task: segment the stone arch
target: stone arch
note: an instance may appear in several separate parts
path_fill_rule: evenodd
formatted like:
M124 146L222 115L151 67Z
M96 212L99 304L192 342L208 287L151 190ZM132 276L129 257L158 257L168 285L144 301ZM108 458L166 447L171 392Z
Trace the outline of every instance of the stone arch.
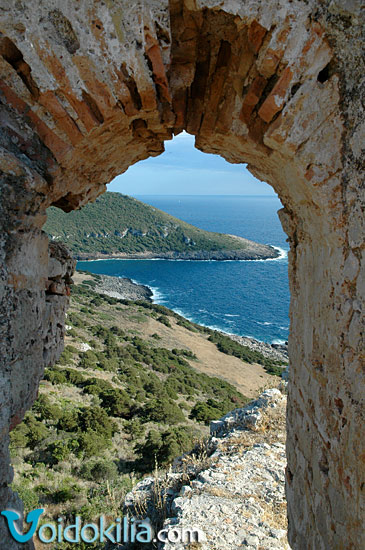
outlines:
M360 548L364 515L362 505L364 450L359 428L363 418L361 376L361 276L364 272L361 206L361 139L364 135L361 106L361 2L324 1L319 8L313 0L254 1L216 0L127 1L29 2L1 0L0 72L1 132L1 227L0 306L4 321L0 326L2 371L0 382L2 407L0 421L2 444L0 497L3 509L20 507L8 486L12 476L7 447L9 430L16 425L33 402L44 367L56 360L62 348L65 309L73 263L62 247L50 246L42 230L46 209L51 203L67 211L81 206L105 191L105 183L137 161L163 152L163 141L184 129L196 136L196 146L203 151L220 154L232 163L247 162L253 174L273 185L284 206L279 215L290 242L291 332L290 336L291 376L288 402L287 483L290 543L294 549ZM0 525L1 540L8 540L4 525ZM6 548L18 548L10 539Z

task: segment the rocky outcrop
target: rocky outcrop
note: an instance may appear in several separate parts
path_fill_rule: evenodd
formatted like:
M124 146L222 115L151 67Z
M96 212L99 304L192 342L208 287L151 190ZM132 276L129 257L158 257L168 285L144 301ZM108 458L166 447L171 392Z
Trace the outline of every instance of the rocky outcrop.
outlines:
M245 241L250 243L245 250L225 250L209 251L201 250L181 252L177 251L161 252L152 252L148 251L139 253L116 253L112 254L90 253L80 253L76 255L79 260L108 259L153 259L176 260L193 260L197 261L202 260L224 261L239 260L258 260L275 259L279 257L280 253L273 247L269 245L263 245Z
M287 363L289 359L288 354L288 342L278 344L276 343L271 344L264 342L259 341L250 337L242 337L237 335L229 334L230 338L234 341L253 350L262 353L266 357L270 358Z
M272 185L284 203L279 215L290 242L289 273L291 295L290 366L288 404L287 485L290 545L297 550L364 547L363 384L364 217L363 213L364 59L361 51L364 39L363 6L360 0L280 0L276 2L223 0L147 0L143 2L82 0L78 2L1 0L0 72L0 136L1 200L0 211L1 415L0 494L3 509L15 505L8 486L11 479L7 447L9 428L18 422L36 394L38 381L45 363L55 360L62 346L65 295L48 293L51 286L60 290L59 279L48 286L48 241L42 230L46 208L52 204L69 211L94 199L111 179L137 161L163 152L163 141L184 129L196 137L196 146L203 151L222 155L232 163L246 163L253 174ZM17 547L2 530L0 538L9 549Z
M98 275L97 279L89 276L86 277L94 281L93 291L102 294L122 300L141 300L152 301L153 293L149 287L135 283L131 279L127 278L108 276L102 275ZM79 283L86 279L84 273L77 273L74 278L75 283Z
M289 548L286 537L286 508L284 488L285 470L285 416L286 398L278 389L267 390L257 399L244 408L235 410L211 425L212 436L205 446L209 455L204 452L184 456L176 460L174 468L163 477L148 478L139 483L126 498L126 512L142 519L149 518L156 529L161 528L182 533L184 529L191 528L200 533L200 544L198 548L202 550L236 550L243 548L254 550L260 548L269 550ZM188 537L184 542L174 542L159 543L158 548L168 550L181 550L191 548ZM158 509L158 502L164 503L163 509ZM141 516L140 510L145 510L145 517Z

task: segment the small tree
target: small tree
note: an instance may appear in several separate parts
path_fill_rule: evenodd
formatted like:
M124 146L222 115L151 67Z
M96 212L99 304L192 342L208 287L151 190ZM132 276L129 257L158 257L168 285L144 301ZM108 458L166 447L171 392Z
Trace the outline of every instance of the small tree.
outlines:
M220 418L222 415L222 410L211 405L206 402L198 402L192 409L189 417L198 421L199 422L203 422L208 425L212 420Z
M143 412L145 419L151 421L159 423L175 424L185 421L185 417L182 411L175 403L170 400L166 399L153 399L148 402Z
M78 418L78 425L81 430L89 431L93 431L103 437L110 440L116 428L116 427L113 421L109 417L105 410L97 406L92 407L86 407L79 411Z
M126 418L130 418L131 414L132 406L132 402L130 398L126 392L121 389L116 389L112 388L107 390L100 393L99 396L102 402L102 406L106 409L109 415L117 417Z

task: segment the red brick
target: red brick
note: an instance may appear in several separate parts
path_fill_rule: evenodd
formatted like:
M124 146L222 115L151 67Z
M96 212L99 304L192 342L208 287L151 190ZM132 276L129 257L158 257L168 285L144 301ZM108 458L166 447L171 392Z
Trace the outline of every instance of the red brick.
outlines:
M291 70L288 66L283 72L281 76L271 92L262 105L258 112L259 116L266 122L270 122L277 113L281 111L284 105L283 101L278 105L275 99L283 100L287 93L288 88L290 87L293 75Z
M51 151L53 153L57 160L63 156L71 147L63 141L31 110L29 106L10 89L4 82L0 81L0 88L10 105L19 112L26 115L37 132L40 138Z
M62 92L66 98L77 114L80 120L84 126L87 132L89 132L96 126L98 126L98 123L92 115L88 106L84 102L77 99L71 90L66 90L62 89Z
M154 79L154 81L159 87L160 92L162 97L169 102L171 102L171 96L167 79L166 74L165 68L162 57L160 49L158 45L154 45L146 51L147 56L151 61Z
M255 54L257 54L262 44L264 37L267 32L265 28L255 21L254 20L248 29L248 40L250 48Z
M35 127L40 138L44 143L51 151L59 162L72 147L59 138L34 112L30 111L27 115Z
M76 98L72 89L71 84L67 76L63 66L57 57L52 51L51 46L46 42L48 50L43 49L39 44L38 40L34 39L34 45L39 56L46 67L55 78L59 86L58 90L63 94L79 117L87 132L90 132L97 124L94 118L91 114L86 104Z
M2 80L0 80L0 89L8 102L14 109L20 113L24 113L30 108L25 101L21 98Z
M90 94L95 102L103 117L106 118L109 114L112 115L112 112L115 102L111 103L111 93L107 86L95 77L98 71L90 59L85 56L79 55L73 55L72 60L76 66L83 81L84 81L86 92Z
M276 52L270 48L269 48L264 58L260 64L259 71L264 77L268 78L273 75L279 63L282 56L282 52Z
M254 109L257 104L266 85L268 80L261 76L257 76L254 81L253 81L244 98L240 114L240 119L247 124Z
M53 118L56 124L68 137L73 145L76 145L83 137L77 125L76 124L66 111L52 91L49 91L39 95L39 103L44 106Z

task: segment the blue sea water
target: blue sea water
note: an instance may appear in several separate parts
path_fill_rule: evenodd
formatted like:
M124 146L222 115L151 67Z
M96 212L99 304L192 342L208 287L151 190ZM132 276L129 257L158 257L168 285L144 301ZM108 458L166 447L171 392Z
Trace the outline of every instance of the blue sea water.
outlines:
M177 261L155 260L110 260L79 262L78 268L101 274L126 277L152 288L155 302L167 306L195 322L241 336L249 336L265 342L287 341L289 326L289 293L287 271L287 252L289 248L276 211L281 208L281 202L274 196L144 196L136 198L203 229L236 235L281 248L281 259L261 261Z

